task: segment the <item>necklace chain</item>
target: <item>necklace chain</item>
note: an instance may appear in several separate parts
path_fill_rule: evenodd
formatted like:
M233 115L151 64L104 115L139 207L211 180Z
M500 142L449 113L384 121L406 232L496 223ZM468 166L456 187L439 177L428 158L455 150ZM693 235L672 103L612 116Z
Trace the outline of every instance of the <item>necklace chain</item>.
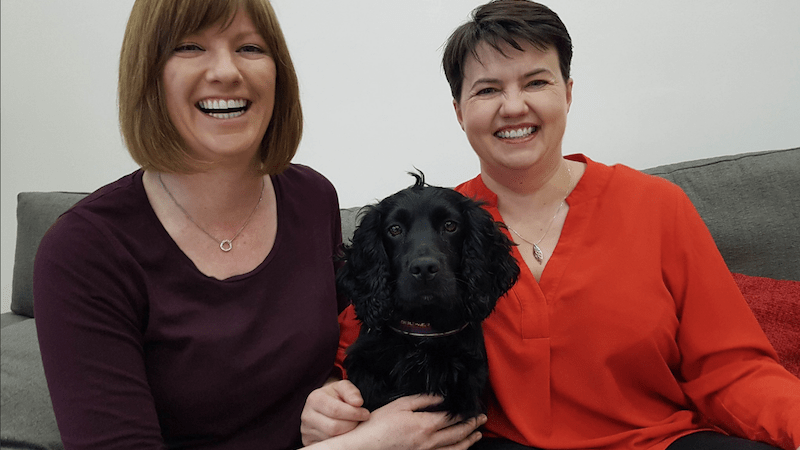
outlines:
M175 204L194 225L213 240L218 243L221 250L225 252L230 252L233 247L233 241L236 239L249 223L259 206L262 200L265 183L262 176L262 182L260 196L255 206L246 220L232 238L228 239L220 240L215 237L199 224L176 199L163 181L161 173L159 173L158 176L160 183L164 190Z
M518 232L506 224L506 227L517 236L525 242L529 244L533 247L533 257L541 264L544 259L544 254L538 244L547 236L555 220L564 204L567 197L570 191L571 183L571 170L567 164L568 180L567 187L563 197L555 213L549 223L547 228L541 238L535 243L530 241L524 237Z

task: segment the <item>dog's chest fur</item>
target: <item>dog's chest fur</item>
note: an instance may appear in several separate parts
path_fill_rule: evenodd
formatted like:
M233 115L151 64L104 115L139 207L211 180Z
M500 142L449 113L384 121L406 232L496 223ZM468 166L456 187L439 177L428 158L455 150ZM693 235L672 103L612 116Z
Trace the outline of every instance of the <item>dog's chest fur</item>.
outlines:
M487 378L486 359L483 338L480 328L469 327L454 335L443 337L417 337L401 335L389 329L379 332L362 329L362 334L350 349L344 363L349 379L364 393L369 393L364 406L371 411L400 397L424 393L444 397L443 403L432 409L446 411L455 416L472 417L485 412L480 397Z

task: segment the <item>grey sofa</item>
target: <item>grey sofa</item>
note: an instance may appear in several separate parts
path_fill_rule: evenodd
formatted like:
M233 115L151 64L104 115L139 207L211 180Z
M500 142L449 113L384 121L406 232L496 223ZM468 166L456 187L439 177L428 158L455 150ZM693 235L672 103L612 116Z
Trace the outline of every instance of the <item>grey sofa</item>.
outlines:
M644 172L666 178L681 186L692 200L707 224L732 272L784 280L800 280L800 148L742 154L679 163L649 169ZM32 273L33 259L41 237L58 216L86 194L58 192L28 192L18 194L18 229L12 287L12 312L2 314L2 407L0 411L2 448L62 448L42 369L33 316ZM355 228L358 208L342 209L343 234L347 240Z

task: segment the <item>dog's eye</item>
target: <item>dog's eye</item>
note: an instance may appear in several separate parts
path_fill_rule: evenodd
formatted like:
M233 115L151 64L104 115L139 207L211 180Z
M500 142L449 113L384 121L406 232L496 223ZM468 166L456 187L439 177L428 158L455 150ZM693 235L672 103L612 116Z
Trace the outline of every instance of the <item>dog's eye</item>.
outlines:
M448 232L455 232L458 228L458 223L454 221L449 220L444 223L444 230Z
M393 225L388 228L388 233L392 236L397 236L401 234L402 232L402 228L398 225Z

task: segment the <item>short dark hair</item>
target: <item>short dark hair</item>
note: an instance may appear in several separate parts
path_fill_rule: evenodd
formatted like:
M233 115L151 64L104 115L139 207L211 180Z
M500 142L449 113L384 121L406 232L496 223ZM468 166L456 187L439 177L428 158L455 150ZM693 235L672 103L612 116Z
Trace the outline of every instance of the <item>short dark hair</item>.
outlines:
M303 123L298 81L285 39L269 0L135 0L124 37L120 59L118 103L121 132L129 153L142 168L168 172L195 172L203 170L203 166L189 154L183 140L172 123L167 112L162 83L163 69L179 39L216 24L229 25L240 7L244 9L267 44L267 52L275 63L277 72L273 115L260 146L260 166L256 169L263 174L278 174L286 168L297 151L302 135Z
M471 56L478 59L476 48L484 42L502 53L501 45L505 43L518 50L523 50L518 41L526 42L542 50L552 46L558 53L560 68L564 80L569 80L572 55L572 41L565 26L557 14L544 5L528 0L493 0L473 10L471 20L458 27L448 39L444 51L442 64L453 98L456 102L460 101L464 76L464 68L467 57Z

